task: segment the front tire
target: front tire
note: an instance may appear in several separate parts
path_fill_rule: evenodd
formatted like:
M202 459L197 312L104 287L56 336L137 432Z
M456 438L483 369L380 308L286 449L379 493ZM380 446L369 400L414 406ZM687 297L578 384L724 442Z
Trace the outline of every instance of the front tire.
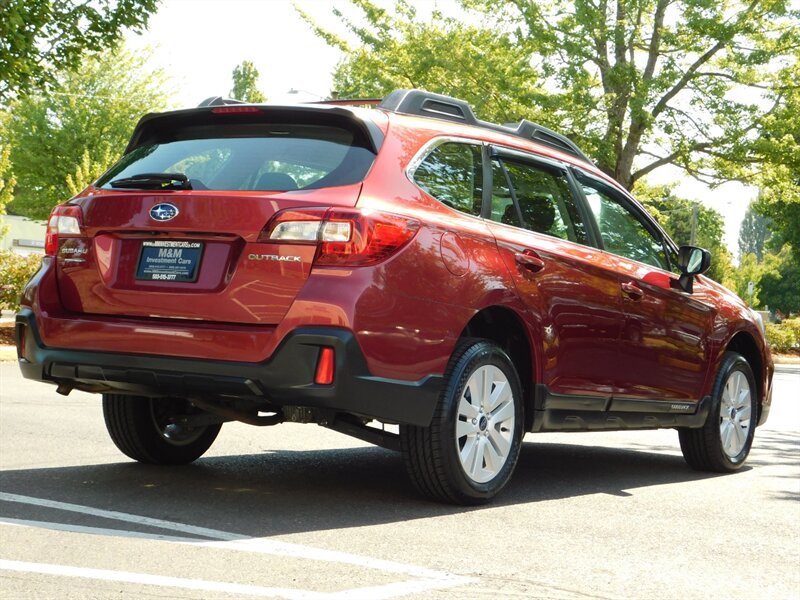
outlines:
M757 418L757 389L752 371L746 360L739 354L732 352L725 352L714 383L711 406L704 426L699 429L680 429L679 436L681 449L687 463L695 470L717 472L730 472L740 469L748 456L753 441Z
M459 346L451 359L445 378L445 384L429 427L401 426L401 446L407 471L416 488L423 494L437 500L460 504L482 504L493 498L509 481L519 456L523 435L522 390L515 367L505 352L495 344L486 340L467 340Z
M119 450L129 457L137 461L150 464L173 465L190 463L204 454L213 443L222 425L216 424L192 427L180 427L171 422L171 417L201 412L182 399L172 398L152 398L110 394L103 394L103 411L107 429L112 440Z

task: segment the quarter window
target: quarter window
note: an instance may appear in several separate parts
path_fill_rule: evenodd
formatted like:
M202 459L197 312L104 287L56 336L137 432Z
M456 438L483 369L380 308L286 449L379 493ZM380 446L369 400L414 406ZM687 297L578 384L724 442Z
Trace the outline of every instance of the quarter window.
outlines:
M579 176L580 181L590 209L596 219L605 250L623 257L669 271L669 262L666 256L663 243L649 231L639 216L634 213L620 195L609 188L585 177Z
M414 182L440 202L459 211L476 216L480 216L483 184L482 171L481 147L473 144L448 142L438 146L422 161L413 174Z

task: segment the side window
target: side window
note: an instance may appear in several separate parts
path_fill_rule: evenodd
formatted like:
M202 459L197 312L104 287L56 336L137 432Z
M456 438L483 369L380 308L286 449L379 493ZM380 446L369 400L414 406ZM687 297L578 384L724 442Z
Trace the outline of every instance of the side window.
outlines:
M585 177L579 177L590 208L596 219L605 250L623 257L669 271L669 265L663 243L649 231L639 217L628 208L625 201L614 191Z
M482 174L481 147L475 144L448 142L438 146L422 161L413 174L413 180L424 190L439 201L446 205L471 215L480 216L482 191L483 187Z
M493 175L492 180L492 201L490 217L492 221L499 222L517 227L521 227L519 212L513 198L509 184L509 180L506 172L498 161L492 161L492 168Z
M587 238L584 225L576 206L565 174L551 171L533 165L507 161L493 163L493 183L492 220L518 226L522 218L521 226L532 231L580 243L587 243ZM513 190L513 198L508 186L509 180Z

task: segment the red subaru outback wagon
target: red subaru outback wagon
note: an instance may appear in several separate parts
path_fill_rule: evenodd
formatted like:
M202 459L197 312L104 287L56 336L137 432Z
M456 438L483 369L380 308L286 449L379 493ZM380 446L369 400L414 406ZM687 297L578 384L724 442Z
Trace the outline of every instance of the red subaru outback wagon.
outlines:
M397 90L374 108L328 104L292 106L250 105L212 98L196 108L143 116L121 160L85 191L52 210L43 265L25 289L16 324L19 364L25 377L55 384L63 395L74 389L102 394L105 422L113 442L129 457L146 463L171 464L193 462L209 448L225 420L264 425L292 422L316 423L401 452L411 480L424 495L449 502L478 503L492 498L511 478L525 432L676 428L685 460L696 470L734 471L746 461L757 425L764 423L770 407L773 366L759 319L739 298L702 275L711 260L705 249L677 246L629 194L600 171L568 138L528 121L506 127L477 120L467 102L418 90Z

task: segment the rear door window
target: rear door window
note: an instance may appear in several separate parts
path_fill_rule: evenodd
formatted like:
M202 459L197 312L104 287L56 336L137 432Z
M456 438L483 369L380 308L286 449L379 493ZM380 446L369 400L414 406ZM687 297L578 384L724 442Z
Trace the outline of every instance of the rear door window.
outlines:
M586 230L570 188L566 173L561 170L531 163L504 160L493 160L493 183L491 220L517 226L539 233L583 244L587 243Z

